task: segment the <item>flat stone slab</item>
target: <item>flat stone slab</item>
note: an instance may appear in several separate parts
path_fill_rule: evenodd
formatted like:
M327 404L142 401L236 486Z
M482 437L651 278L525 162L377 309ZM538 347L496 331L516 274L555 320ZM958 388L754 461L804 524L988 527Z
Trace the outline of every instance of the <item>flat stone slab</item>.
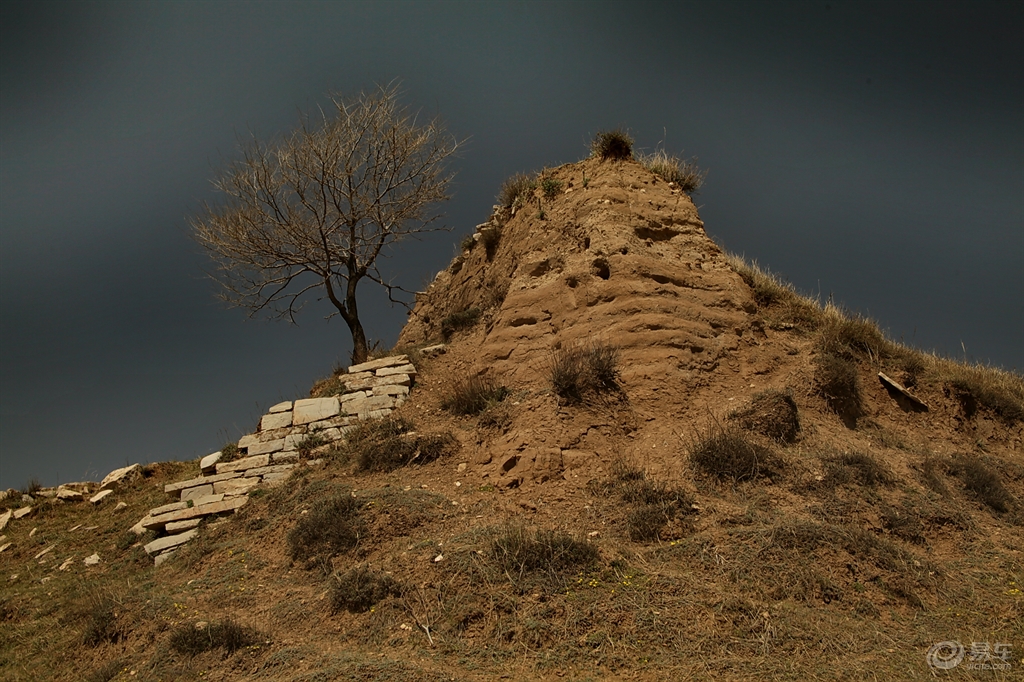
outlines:
M215 471L215 467L222 457L222 451L217 451L219 452L212 453L204 457L200 461L200 471L207 472Z
M256 455L265 456L283 449L285 442L285 438L281 438L272 441L253 444L247 449L250 456ZM218 464L218 472L223 471Z
M288 478L289 474L286 472L282 472L280 473L274 473L268 474L264 477L264 481L269 484L277 484L282 482Z
M384 385L400 385L407 386L411 385L411 379L409 375L404 373L380 377L373 377L366 379L346 382L346 390L351 391L360 391Z
M339 396L342 406L346 402L353 400L369 397L370 393L363 391L355 391ZM372 374L357 380L351 380L354 381L365 381L373 378Z
M376 371L376 376L380 377L394 375L405 374L412 375L418 373L412 364L408 364L403 366L383 368Z
M34 509L30 506L26 506L13 511L13 518L18 519L22 518L30 514Z
M126 467L116 469L108 474L101 482L100 487L102 488L132 481L141 475L141 465L137 463Z
M201 518L196 518L183 521L173 522L166 524L165 531L169 533L176 533L198 527L201 522Z
M326 419L336 416L340 413L340 403L337 397L315 398L294 401L293 418L292 424L296 426Z
M293 416L291 411L285 411L287 412L270 413L263 416L260 422L260 430L264 431L292 426L292 422Z
M177 548L172 549L168 550L162 552L155 557L154 558L154 566L159 566L163 563L169 559L177 552Z
M150 510L148 516L155 516L172 511L188 508L188 503L183 501L171 503L165 505L159 506Z
M180 498L182 501L193 500L202 497L214 494L214 484L206 484L190 488L182 489Z
M298 462L299 456L298 451L287 451L285 452L281 452L271 455L271 462L275 464L290 462Z
M274 414L282 412L291 411L293 405L292 401L285 401L272 406L268 409L268 413Z
M384 409L389 409L395 407L395 398L385 395L383 396L376 396L357 401L346 403L346 411L351 415L358 415L362 413Z
M260 477L245 477L247 478L234 479L214 484L214 491L227 497L234 496L243 495L259 485L260 481Z
M296 467L297 465L293 463L288 463L284 464L281 464L269 466L251 470L247 473L251 476L264 476L268 474L287 472Z
M403 354L370 361L356 365L351 366L347 369L349 374L372 371L382 368L408 364L408 356Z
M198 535L198 529L193 529L188 531L168 536L154 540L144 546L146 552L151 555L186 543L194 538Z
M4 530L12 517L13 514L12 510L8 510L8 511L1 515L0 516L0 531Z
M58 488L56 496L58 500L69 501L80 501L84 499L84 495L79 491L61 487L63 488Z
M93 504L98 504L109 495L113 494L113 490L107 489L99 492L95 495L90 498L89 502Z
M238 442L236 446L240 449L246 449L252 445L259 442L259 438L254 434L244 435Z
M394 385L384 385L373 388L373 396L405 396L409 394L410 390L408 386Z
M241 476L241 472L230 471L212 475L199 477L165 485L164 490L165 493L171 493L179 491L183 489L234 478Z
M266 466L269 464L270 458L269 454L261 454L256 456L252 456L226 463L218 463L217 468L218 474L223 473L244 471L248 469ZM282 438L281 445L283 447L284 442ZM278 450L282 449L279 446Z
M196 506L146 518L140 522L143 528L150 529L161 528L170 522L187 520L213 514L223 513L236 510L248 502L248 497L228 497L218 502Z

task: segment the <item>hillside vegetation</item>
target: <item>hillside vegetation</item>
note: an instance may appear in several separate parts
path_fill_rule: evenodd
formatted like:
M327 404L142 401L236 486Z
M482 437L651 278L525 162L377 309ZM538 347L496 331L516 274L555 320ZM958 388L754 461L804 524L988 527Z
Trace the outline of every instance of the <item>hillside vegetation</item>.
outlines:
M956 362L894 343L871 321L800 295L776 276L722 250L708 238L691 199L700 171L666 155L638 160L614 138L584 161L513 178L502 188L494 215L463 240L463 250L420 296L394 352L407 353L419 372L409 398L390 418L366 423L342 442L308 448L301 456L322 464L302 467L281 484L251 490L248 504L226 519L203 523L199 537L157 568L129 527L153 507L167 502L162 485L197 474L198 462L150 464L144 476L97 505L36 496L33 514L9 523L0 560L0 678L11 680L346 680L633 679L844 680L925 678L929 646L948 640L1012 644L1012 669L984 671L986 679L1015 679L1023 665L1024 381L1019 374ZM340 382L329 376L314 391L327 396ZM22 507L21 491L1 504Z

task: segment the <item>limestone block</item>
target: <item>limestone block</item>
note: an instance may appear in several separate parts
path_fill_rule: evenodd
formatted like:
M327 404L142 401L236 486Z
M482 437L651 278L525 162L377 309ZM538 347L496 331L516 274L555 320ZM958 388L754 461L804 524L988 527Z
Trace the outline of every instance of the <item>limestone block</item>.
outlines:
M208 505L220 502L224 499L225 495L220 493L209 493L209 494L198 496L190 499L186 502L190 502L193 508L205 505Z
M175 511L186 508L189 506L187 502L179 501L154 508L149 511L149 516L155 516L172 511Z
M391 409L394 405L394 399L390 396L385 395L383 396L376 396L346 403L346 410L349 415L356 415L366 412L383 409Z
M270 474L274 474L287 472L295 468L296 464L292 463L285 464L280 464L251 470L247 473L251 476L264 476Z
M177 552L177 548L173 548L175 549L166 550L157 555L154 559L154 566L159 566L173 556Z
M214 494L215 490L213 484L207 484L181 490L180 499L184 501Z
M390 415L392 410L388 409L382 409L359 413L358 417L360 420L380 419Z
M244 471L250 469L268 465L270 460L270 454L259 454L261 455L252 456L226 463L218 463L217 468L218 474L222 473ZM283 438L280 443L283 447ZM277 450L282 449L279 446Z
M263 479L266 483L271 484L275 484L280 483L287 479L289 475L287 472L279 472L277 473L272 473L265 475Z
M228 472L199 477L165 485L164 490L165 493L173 493L181 490L187 488L237 477L243 474L239 471L230 471Z
M381 368L408 364L408 356L403 354L395 356L383 358L352 366L348 368L348 374L354 374L363 372L374 371Z
M309 430L310 432L316 429L322 429L333 428L348 425L350 421L349 417L345 416L339 416L315 422L309 424Z
M283 450L287 452L297 450L298 446L307 436L304 434L295 434L286 436ZM274 457L284 453L275 453L272 457Z
M103 488L129 483L142 476L141 465L137 463L110 472L101 482L100 487Z
M154 540L144 546L146 552L151 555L186 543L198 535L198 529L193 529L188 531L168 536Z
M400 385L409 386L412 380L408 374L403 373L379 377L372 377L368 379L352 382L347 382L346 386L348 390L355 391L365 390L384 385Z
M86 566L93 565L99 564L101 560L97 552L85 558L84 557L83 562Z
M99 492L95 495L90 498L89 502L93 504L98 504L105 498L110 495L114 492L112 490L107 489Z
M237 448L245 450L252 445L259 442L258 437L254 434L251 434L244 436L237 442Z
M2 545L0 545L0 553L1 553L11 547L13 543L11 542L7 542Z
M0 531L4 530L12 517L13 511L9 510L0 516Z
M203 457L200 461L200 468L204 473L215 471L215 467L222 457L222 452L219 451Z
M340 405L337 397L333 396L326 398L303 399L295 401L293 413L293 425L306 424L336 416L340 411Z
M409 394L409 387L397 385L381 385L373 388L373 395L378 396L386 395L389 396L404 396Z
M58 488L56 497L57 499L69 502L74 501L80 501L84 498L81 492L63 487Z
M370 393L363 391L356 391L347 393L339 397L342 404L348 401L369 397ZM359 381L364 381L373 378L373 375L368 375L358 380Z
M119 501L115 506L114 511L118 511L127 507L127 503L123 501Z
M420 351L421 354L429 356L438 355L445 353L447 349L447 344L437 344L422 348Z
M289 462L298 462L299 458L299 453L296 451L284 451L282 452L276 453L271 456L271 462L274 464L279 464Z
M273 441L282 439L293 432L294 430L289 423L289 427L272 429L267 431L261 431L256 434L255 433L257 441L256 445L269 443ZM251 445L249 448L249 454L253 454Z
M381 368L374 373L378 377L403 374L412 375L416 374L417 372L414 366L409 364L397 367Z
M167 523L202 517L207 515L223 513L236 510L248 502L248 497L226 497L220 501L208 504L197 504L196 506L145 518L139 523L144 529L156 529L164 527Z
M324 430L321 434L323 438L330 442L338 440L342 437L342 431L338 428L330 428Z
M291 411L293 405L292 401L284 401L273 406L268 409L268 413L274 414L282 412Z
M166 524L165 529L167 533L176 533L198 527L201 522L201 518L196 518L183 521L173 522Z
M18 519L22 518L30 514L34 509L30 506L26 506L13 511L13 518Z
M285 412L269 413L262 417L260 423L260 430L265 431L292 426L292 411Z
M260 484L260 480L258 477L245 477L247 478L234 479L213 484L215 492L222 494L227 497L243 495Z
M356 381L371 378L375 375L373 371L350 373L344 381Z
M274 452L284 449L285 440L283 438L264 443L259 443L248 448L248 454L251 456L266 456ZM223 470L219 468L222 465L218 465L218 472Z

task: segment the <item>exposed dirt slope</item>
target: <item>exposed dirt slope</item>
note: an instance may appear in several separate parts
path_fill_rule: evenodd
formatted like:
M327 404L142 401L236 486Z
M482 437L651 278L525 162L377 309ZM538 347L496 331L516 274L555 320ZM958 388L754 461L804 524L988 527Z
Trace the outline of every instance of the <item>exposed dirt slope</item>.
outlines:
M1024 657L1022 385L1019 375L955 366L886 342L871 326L760 283L709 240L690 198L635 163L589 160L548 171L545 177L562 191L544 199L542 183L515 212L499 208L474 243L422 293L398 344L420 371L409 398L376 436L309 453L322 464L304 467L278 487L257 489L239 514L202 527L198 538L157 569L127 527L163 500L162 484L196 474L197 463L159 465L100 506L45 501L3 530L11 546L0 555L0 680L273 680L708 679L920 679L931 674L924 655L937 641L1010 645L1012 669L985 672L991 679L1015 679ZM617 348L619 377L575 402L555 393L551 370L559 352ZM473 376L510 389L479 415L458 415L446 407ZM223 638L209 651L181 645L182 639L227 619L259 632L234 649ZM879 370L903 384L929 408L924 411L878 380ZM445 352L421 350L448 337ZM324 551L325 533L341 543ZM318 394L341 381L319 382Z

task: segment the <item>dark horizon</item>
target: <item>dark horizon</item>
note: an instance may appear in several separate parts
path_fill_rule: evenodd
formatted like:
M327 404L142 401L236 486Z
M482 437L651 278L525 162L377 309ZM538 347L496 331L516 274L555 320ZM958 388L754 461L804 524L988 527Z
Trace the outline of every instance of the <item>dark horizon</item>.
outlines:
M207 259L189 236L187 217L213 195L208 183L234 154L236 135L252 130L264 138L288 131L332 91L348 95L400 78L406 105L443 118L452 134L470 140L455 163L455 196L444 208L451 231L397 249L386 269L414 291L447 265L462 238L487 218L502 181L513 174L580 160L597 130L627 126L640 148L696 157L709 176L695 199L708 233L726 250L743 254L809 292L871 317L894 339L942 355L1021 371L1024 361L1024 6L1017 2L859 3L834 1L772 3L522 3L388 2L212 3L10 2L0 6L0 327L4 349L0 389L0 490L37 478L47 485L99 477L126 463L197 458L252 430L264 407L306 394L314 381L348 358L347 328L313 303L294 326L250 320L219 305L203 272ZM406 316L369 287L361 291L364 322L371 337L393 345Z

